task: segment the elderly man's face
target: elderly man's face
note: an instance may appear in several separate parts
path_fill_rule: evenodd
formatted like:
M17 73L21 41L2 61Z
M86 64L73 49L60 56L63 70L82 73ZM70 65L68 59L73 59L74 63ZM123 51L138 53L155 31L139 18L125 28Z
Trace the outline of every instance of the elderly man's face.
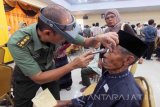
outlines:
M103 60L102 64L103 62L103 67L108 70L110 71L114 71L118 70L124 66L125 65L125 61L126 59L122 54L120 48L120 46L118 46L111 52L105 53L104 56Z
M114 27L117 23L116 16L113 14L108 14L105 18L106 23L108 27Z

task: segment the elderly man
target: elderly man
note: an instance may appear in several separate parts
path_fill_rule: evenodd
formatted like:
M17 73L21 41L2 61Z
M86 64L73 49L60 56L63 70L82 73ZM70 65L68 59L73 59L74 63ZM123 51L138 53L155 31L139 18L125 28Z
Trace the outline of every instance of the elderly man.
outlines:
M99 82L96 87L96 88L92 94L88 96L84 96L70 100L71 101L59 101L57 107L64 107L68 106L79 107L141 107L141 102L143 98L143 94L141 90L137 84L136 83L132 74L128 71L128 67L133 64L143 55L147 48L146 44L136 37L123 31L119 31L119 45L118 45L111 51L104 54L103 61L103 66L105 70Z
M67 9L59 5L53 4L41 9L40 14L38 18L38 23L33 24L25 28L20 29L13 34L10 39L7 45L14 59L16 65L14 70L13 77L13 91L15 98L14 97L15 103L15 107L33 107L31 100L35 95L38 89L42 87L43 89L48 88L56 99L60 99L59 90L57 80L64 75L77 68L86 67L93 58L94 56L89 52L77 58L71 62L62 67L55 69L55 63L52 58L58 45L62 44L66 41L79 45L88 46L94 46L99 42L103 43L107 47L111 42L115 47L118 42L118 38L116 33L110 33L97 36L98 37L86 38L86 39L78 35L79 29L74 18Z

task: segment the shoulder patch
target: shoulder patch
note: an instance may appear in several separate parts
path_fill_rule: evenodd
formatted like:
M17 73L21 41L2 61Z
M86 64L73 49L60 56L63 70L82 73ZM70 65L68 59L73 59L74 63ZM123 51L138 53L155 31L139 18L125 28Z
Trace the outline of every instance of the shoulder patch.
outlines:
M21 40L17 42L17 45L21 48L25 47L31 40L31 37L29 35L25 35L27 36L24 36Z

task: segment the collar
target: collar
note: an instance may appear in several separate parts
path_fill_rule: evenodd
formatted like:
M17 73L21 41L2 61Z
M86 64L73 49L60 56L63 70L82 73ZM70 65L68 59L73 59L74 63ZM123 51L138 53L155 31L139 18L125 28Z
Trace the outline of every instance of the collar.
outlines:
M109 74L109 72L107 72L105 73L105 77L113 79L118 79L126 77L131 73L128 71L128 69L124 71L117 74Z

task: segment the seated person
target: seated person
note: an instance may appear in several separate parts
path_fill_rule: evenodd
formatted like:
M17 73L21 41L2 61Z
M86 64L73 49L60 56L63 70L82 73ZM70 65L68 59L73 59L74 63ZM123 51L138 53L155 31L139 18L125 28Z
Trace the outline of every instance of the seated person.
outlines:
M141 107L141 103L143 98L143 93L138 85L137 85L133 76L128 70L129 66L133 64L143 55L147 48L146 44L136 37L130 34L123 31L119 31L119 45L111 51L104 54L104 56L102 60L102 64L105 69L103 72L102 76L94 91L92 95L86 96L81 96L81 97L70 100L64 101L58 101L57 107L64 107L68 106L75 107Z
M82 68L81 71L81 75L82 81L79 83L81 84L85 86L85 87L80 90L82 93L91 83L89 77L90 74L95 74L93 73L100 75L101 77L101 70L98 66L99 57L99 53L97 54L95 54L94 58L89 64L87 67L88 68ZM94 51L100 49L99 46L100 48L100 43L98 44L97 45L94 50Z

